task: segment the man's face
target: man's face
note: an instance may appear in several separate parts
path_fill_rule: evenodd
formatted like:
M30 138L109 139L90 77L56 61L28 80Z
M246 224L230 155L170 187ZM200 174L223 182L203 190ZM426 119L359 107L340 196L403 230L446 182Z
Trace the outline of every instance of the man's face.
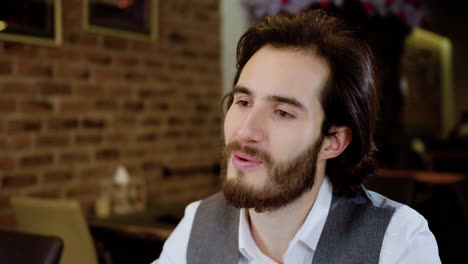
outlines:
M281 207L296 199L313 186L317 159L322 141L321 130L323 112L319 99L320 90L324 87L329 73L326 62L309 52L278 49L266 46L255 53L245 66L234 89L234 100L226 116L224 126L226 148L223 155L222 186L226 198L237 207L254 208L258 211L272 211Z

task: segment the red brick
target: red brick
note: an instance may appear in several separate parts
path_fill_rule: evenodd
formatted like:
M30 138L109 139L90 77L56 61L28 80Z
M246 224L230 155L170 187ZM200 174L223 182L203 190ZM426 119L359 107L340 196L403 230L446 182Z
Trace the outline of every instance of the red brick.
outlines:
M148 80L148 76L144 73L140 72L127 72L125 75L125 79L129 81L138 82L143 82Z
M116 149L103 149L96 151L96 160L101 161L106 161L115 160L119 159L120 155L120 151Z
M78 126L78 120L75 118L54 118L49 120L48 119L47 125L49 130L65 130L76 129Z
M127 40L122 38L109 37L105 36L107 37L104 37L103 44L104 48L108 49L119 50L125 50L127 47Z
M53 162L53 155L51 154L33 154L35 155L30 155L22 157L20 160L20 166L27 167L37 167L51 165Z
M101 134L79 134L81 135L76 135L75 140L76 143L80 145L85 144L91 144L93 145L98 144L102 142L102 138Z
M48 78L52 77L52 67L49 65L41 63L22 62L18 62L18 74L21 75L36 77L41 77Z
M183 137L184 135L184 133L176 129L170 128L172 129L170 129L165 133L165 137L169 138L170 139L179 139Z
M146 152L145 150L140 148L136 148L132 149L126 148L124 153L124 157L127 158L133 158L140 159L146 156Z
M41 189L28 191L25 193L26 195L31 197L46 198L60 198L61 196L61 191L59 187L41 187Z
M82 127L85 128L97 129L101 129L106 127L106 121L105 119L97 118L93 119L90 118L82 120Z
M117 55L113 58L113 62L117 65L127 66L131 66L133 67L137 66L139 61L138 60L135 56L121 55Z
M150 43L146 41L132 41L131 44L131 48L130 48L132 51L146 53L150 53L154 52L156 48L155 44Z
M150 111L160 112L164 112L168 110L169 109L169 105L167 103L157 102L153 102L149 104L148 105L147 109Z
M194 82L194 79L190 77L180 77L182 78L177 78L174 82L182 87L189 87L193 86Z
M12 73L13 66L11 62L9 61L4 60L0 61L0 75L8 75Z
M59 60L64 61L70 61L77 62L81 60L81 54L76 50L61 48L48 48L47 50L46 48L45 56L49 59Z
M0 194L0 210L10 208L10 195L2 194Z
M125 76L125 74L117 70L109 68L101 68L99 69L95 69L93 72L94 79L97 81L119 81L124 80Z
M131 96L134 92L135 89L132 87L128 85L114 85L108 88L109 94L109 96L116 97L122 97L127 98Z
M14 95L29 96L33 96L38 94L39 92L39 87L33 83L23 82L19 80L17 80L13 82L7 82L0 85L0 90L2 94L7 95Z
M114 172L114 170L112 166L100 165L99 166L82 169L80 173L80 178L87 179L109 179L113 176Z
M156 117L148 117L150 118L143 119L142 122L141 122L143 126L152 127L158 127L160 126L162 122L160 118Z
M71 84L67 83L45 82L47 83L43 83L39 84L41 94L48 96L63 95L71 95L72 93L72 89Z
M137 142L143 142L148 143L157 141L158 137L159 137L157 133L151 132L147 133L144 133L137 136L136 139Z
M176 117L172 116L173 117L169 117L167 121L168 125L173 126L183 125L185 122L185 120L184 119L180 117Z
M161 84L172 84L174 80L175 79L171 76L168 76L167 74L159 72L155 72L157 73L152 74L151 78Z
M55 72L55 76L58 78L78 80L87 80L90 78L90 74L89 69L87 66L74 66L64 65L62 64L57 68Z
M197 59L201 56L198 55L196 51L190 50L188 49L184 49L182 53L183 57L189 58L193 60L193 59Z
M69 145L70 144L70 140L68 136L64 135L41 135L36 137L36 146L39 147L64 147Z
M18 56L20 57L33 58L38 56L38 47L36 46L26 44L11 42L5 42L4 45L4 51L6 54Z
M107 143L117 144L121 144L129 142L129 135L121 132L113 132L115 133L107 134L104 137L104 141Z
M2 179L2 184L3 188L17 188L31 186L36 184L37 183L37 179L36 175L23 173L24 174L8 175L4 176Z
M89 97L106 97L107 95L106 89L101 85L87 84L81 84L83 85L78 85L76 88L76 93L78 96Z
M146 172L151 172L156 171L161 172L162 170L162 166L159 162L151 161L144 161L142 165L142 169Z
M42 127L42 123L40 121L36 120L11 120L7 122L7 128L8 132L12 133L21 132L35 132L40 131Z
M9 135L11 136L1 138L0 141L0 149L5 150L3 151L14 150L23 150L28 149L31 145L31 141L29 136L21 135Z
M161 61L160 60L149 58L151 59L147 59L145 60L145 64L148 68L149 67L153 70L155 70L161 68L163 65Z
M108 55L96 52L92 53L89 53L86 57L88 62L94 64L107 65L111 63L111 57Z
M13 158L9 157L0 157L0 171L7 171L11 170L15 168L15 160Z
M111 99L102 99L96 101L95 109L99 111L106 111L113 112L118 110L119 106L119 105L115 100Z
M85 196L95 196L97 193L97 187L96 185L88 184L85 185L81 184L81 185L70 187L66 191L66 196L72 198L79 198Z
M124 110L132 112L139 112L144 110L144 104L141 102L131 102L127 101L129 102L124 102L123 107Z
M8 228L11 227L11 228L15 227L16 224L15 217L12 211L7 211L5 212L1 212L0 215L0 226Z
M135 117L131 116L118 116L113 122L112 126L118 128L123 128L127 129L129 128L133 128L137 125L137 121Z
M174 72L178 72L185 71L189 68L189 65L186 63L174 62L170 62L168 66L169 66L169 70ZM194 65L190 65L190 68L194 67L192 66Z
M91 102L87 100L66 100L59 102L59 107L58 107L60 112L77 113L86 113L86 112L91 110L92 108Z
M20 108L22 112L31 113L49 113L54 111L54 106L51 102L44 100L36 100L32 99L34 100L30 100L22 101L20 104Z
M45 182L48 183L48 182L61 183L65 183L73 178L73 173L72 171L64 170L52 170L54 171L49 171L45 172L43 177Z
M12 99L0 99L0 112L5 113L11 112L15 112L16 110L16 100Z
M88 153L84 152L75 151L73 152L63 153L61 154L59 159L61 163L86 163L90 161L90 157L89 157Z
M80 33L72 34L71 34L67 37L67 41L72 44L75 44L81 46L97 46L97 36L93 35L88 35L81 32Z

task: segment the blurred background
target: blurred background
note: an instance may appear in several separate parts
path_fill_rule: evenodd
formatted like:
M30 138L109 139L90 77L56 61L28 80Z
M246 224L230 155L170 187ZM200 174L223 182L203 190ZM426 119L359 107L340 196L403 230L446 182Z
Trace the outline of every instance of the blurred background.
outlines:
M374 51L381 112L376 135L379 151L377 158L379 170L364 183L367 187L413 207L426 218L437 239L443 263L458 263L468 259L468 206L466 176L468 169L468 73L464 64L468 59L467 1L407 0L158 0L13 0L1 2L0 16L0 228L59 236L66 242L61 263L70 263L72 251L86 250L95 263L148 263L159 256L162 244L182 215L184 205L216 192L219 172L219 156L222 145L222 96L230 90L235 70L235 56L237 41L248 26L264 16L282 13L297 13L310 9L326 9L355 25ZM77 235L63 234L55 221L68 224L76 220L75 233L86 233L89 249L75 249L68 239ZM76 204L49 204L58 201L76 202ZM76 258L77 263L92 263Z

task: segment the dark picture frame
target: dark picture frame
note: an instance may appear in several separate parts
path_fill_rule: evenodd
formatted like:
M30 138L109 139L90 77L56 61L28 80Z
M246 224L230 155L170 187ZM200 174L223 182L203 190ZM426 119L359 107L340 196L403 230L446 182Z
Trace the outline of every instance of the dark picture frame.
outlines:
M87 31L120 37L151 41L157 40L158 30L158 0L82 0L83 6L83 28Z
M62 44L62 0L15 0L13 1L2 1L2 6L0 9L0 40L10 41L49 46L56 46Z

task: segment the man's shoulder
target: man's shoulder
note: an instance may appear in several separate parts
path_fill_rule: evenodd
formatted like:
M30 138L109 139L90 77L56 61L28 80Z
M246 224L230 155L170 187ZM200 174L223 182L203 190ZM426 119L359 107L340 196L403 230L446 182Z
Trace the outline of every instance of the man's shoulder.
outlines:
M415 210L409 206L393 200L385 196L373 191L365 190L371 202L373 207L391 210L394 212L391 219L390 226L398 225L399 226L407 225L411 225L415 227L421 225L427 224L426 219L419 213Z
M229 215L237 217L239 209L235 208L230 204L228 202L225 198L222 192L218 192L202 200L201 201L197 211L197 216L206 218L207 217L209 218L220 217Z
M364 191L366 195L371 202L374 207L386 209L397 210L403 206L405 205L389 198L376 192L364 189Z

